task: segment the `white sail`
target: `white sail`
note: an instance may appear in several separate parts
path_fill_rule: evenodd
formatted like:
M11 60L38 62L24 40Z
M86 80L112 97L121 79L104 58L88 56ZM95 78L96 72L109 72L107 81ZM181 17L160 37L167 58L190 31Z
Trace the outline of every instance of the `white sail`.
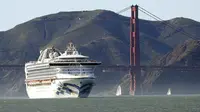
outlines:
M169 87L167 94L167 95L171 95L171 89Z
M116 92L116 96L120 96L122 94L121 90L121 86L119 85Z

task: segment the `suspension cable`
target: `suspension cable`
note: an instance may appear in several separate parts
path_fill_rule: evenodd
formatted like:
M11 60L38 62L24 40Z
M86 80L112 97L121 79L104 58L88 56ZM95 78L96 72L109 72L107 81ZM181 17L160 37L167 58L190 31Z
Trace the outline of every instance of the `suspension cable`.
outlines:
M130 9L132 7L130 6L129 6L115 13L120 14Z
M138 6L140 11L149 16L158 21L164 21L164 20L153 14L143 8L139 6ZM197 38L188 33L183 30L179 30L179 32L186 36L190 38L194 39ZM175 28L175 26L169 23L164 22L163 24L164 24L171 28L175 30L177 30L177 28Z

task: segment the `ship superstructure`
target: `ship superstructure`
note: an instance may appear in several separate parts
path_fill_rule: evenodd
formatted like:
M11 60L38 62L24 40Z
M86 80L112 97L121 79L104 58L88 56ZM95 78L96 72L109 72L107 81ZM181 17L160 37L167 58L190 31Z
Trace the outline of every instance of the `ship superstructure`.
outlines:
M80 98L84 97L88 97L92 88L95 83L95 79L94 70L96 66L101 64L101 62L93 61L95 60L90 60L88 56L81 55L76 49L74 45L70 42L66 49L64 53L62 53L57 49L53 48L55 47L45 49L45 50L40 51L40 55L37 61L32 61L25 64L26 90L29 97L30 98L61 98L80 97Z

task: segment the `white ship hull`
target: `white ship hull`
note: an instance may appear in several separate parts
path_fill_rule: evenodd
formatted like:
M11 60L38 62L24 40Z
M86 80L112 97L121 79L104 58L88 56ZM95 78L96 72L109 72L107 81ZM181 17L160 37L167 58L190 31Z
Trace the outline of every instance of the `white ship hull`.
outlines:
M44 85L30 86L26 85L26 87L27 93L29 98L34 99L51 98L84 98L88 97L92 88L94 84L94 79L90 78L85 78L81 79L75 78L77 79L68 79L56 80L52 81L52 83L48 85Z

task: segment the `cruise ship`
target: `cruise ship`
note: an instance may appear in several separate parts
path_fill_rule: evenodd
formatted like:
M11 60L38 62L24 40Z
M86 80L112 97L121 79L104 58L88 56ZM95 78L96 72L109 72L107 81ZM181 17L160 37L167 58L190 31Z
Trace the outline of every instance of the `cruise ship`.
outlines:
M88 56L81 55L76 49L76 48L72 42L70 42L66 49L64 53L62 53L57 49L53 47L44 49L46 50L40 50L40 55L37 61L31 61L26 63L25 66L25 81L26 89L28 97L32 99L45 98L84 98L88 97L92 89L92 88L95 84L95 76L94 71L96 66L101 64L101 62L98 62L94 60L90 60Z

